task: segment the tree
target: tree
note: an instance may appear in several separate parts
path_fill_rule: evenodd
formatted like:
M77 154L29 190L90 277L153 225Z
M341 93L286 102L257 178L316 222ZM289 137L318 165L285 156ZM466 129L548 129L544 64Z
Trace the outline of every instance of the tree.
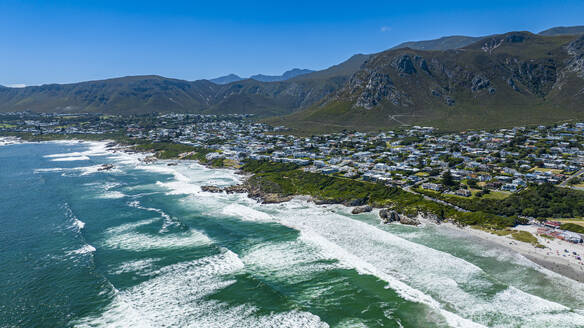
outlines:
M457 184L452 175L450 171L451 170L447 170L442 176L442 184L445 186L449 187L453 187L457 185Z
M478 187L477 182L478 181L474 179L470 179L467 181L467 185L472 188L477 189Z

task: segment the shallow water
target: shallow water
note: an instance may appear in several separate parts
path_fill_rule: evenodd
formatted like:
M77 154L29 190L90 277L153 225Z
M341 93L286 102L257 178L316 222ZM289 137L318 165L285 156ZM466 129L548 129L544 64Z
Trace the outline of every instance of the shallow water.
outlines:
M284 204L260 205L242 195L202 193L200 187L207 184L226 185L237 183L240 178L229 170L212 170L188 161L171 167L163 163L144 165L137 160L138 155L105 152L103 143L54 142L0 146L0 250L0 296L0 327L437 327L459 326L528 327L584 327L584 286L543 269L520 256L437 226L414 227L395 225L381 225L373 214L352 215L342 206L317 206L298 199ZM96 171L104 163L113 163L116 169L106 172Z

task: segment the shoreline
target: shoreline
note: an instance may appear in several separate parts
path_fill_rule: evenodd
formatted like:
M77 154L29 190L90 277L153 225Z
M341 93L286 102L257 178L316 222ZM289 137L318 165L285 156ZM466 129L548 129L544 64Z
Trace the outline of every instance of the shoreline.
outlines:
M422 222L422 226L428 224L443 226L448 229L463 233L466 237L477 238L492 245L492 247L501 247L521 255L536 265L555 273L580 283L584 283L584 264L580 264L570 256L573 248L580 256L584 256L584 244L574 244L558 240L549 240L537 235L531 226L517 226L512 229L530 231L546 249L539 249L528 243L518 241L507 236L500 236L481 230L472 228L468 226L460 226L452 222L446 222L438 223L418 215L417 219ZM248 190L237 189L231 192L246 193L249 198L261 203L278 203L287 202L295 198L300 197L317 205L329 205L333 203L323 202L308 195L299 195L271 198L264 198L265 195L259 195ZM77 142L101 142L105 144L105 150L112 153L121 152L134 154L138 153L152 156L152 152L136 150L127 145L120 144L114 140L90 141L75 139L65 139L62 141ZM243 183L233 186L238 187L244 186L248 178L253 175L231 167L216 167L207 163L203 163L197 160L191 160L207 168L214 169L226 169L243 176ZM176 159L157 159L153 163L159 161L165 163L171 161L185 161L177 157ZM12 138L10 144L28 142L21 139L16 140ZM334 203L348 208L356 208L359 207L341 203ZM205 192L229 192L221 188L221 190ZM569 253L565 253L562 249L570 249ZM53 140L48 142L57 142L60 140ZM375 213L380 209L374 209Z
M535 264L541 267L578 282L584 283L584 265L578 264L583 262L569 256L574 249L580 255L584 251L584 245L580 244L574 244L559 240L548 240L534 233L532 234L547 248L537 248L531 244L515 240L508 236L500 236L484 231L467 227L459 227L451 223L444 223L443 226L448 229L460 232L471 238L478 238L483 241L496 247L501 247L519 254ZM516 226L514 230L525 231L530 231L532 227L528 226ZM562 249L569 249L570 253L565 253ZM564 254L569 255L564 258ZM557 250L559 252L554 254Z
M450 221L438 222L417 215L416 217L423 225L428 224L438 225L464 233L467 237L477 238L490 244L494 247L501 247L521 255L536 265L567 278L584 284L584 265L580 265L574 261L567 260L561 255L553 255L553 251L559 251L559 248L573 248L578 250L578 254L584 257L584 245L580 244L577 245L555 239L552 250L548 249L551 241L541 237L534 231L517 226L513 229L531 232L546 249L539 249L529 243L518 241L507 236L498 236L479 229L474 229L469 226L460 226ZM351 206L347 204L324 202L309 195L277 196L270 194L263 194L249 190L241 190L241 186L245 188L247 179L254 175L232 167L215 167L209 164L194 160L198 164L211 169L226 169L243 176L243 180L240 184L232 186L232 190L223 188L213 191L208 190L205 192L238 193L245 193L250 198L260 203L282 203L300 197L313 203L318 206L335 204L350 208L356 208L360 206ZM113 141L114 145L107 147L112 150L136 153L153 154L150 152L141 152L130 148L126 145L122 145ZM184 161L180 158L171 160ZM376 208L373 212L377 212L381 209ZM157 161L167 161L158 158Z

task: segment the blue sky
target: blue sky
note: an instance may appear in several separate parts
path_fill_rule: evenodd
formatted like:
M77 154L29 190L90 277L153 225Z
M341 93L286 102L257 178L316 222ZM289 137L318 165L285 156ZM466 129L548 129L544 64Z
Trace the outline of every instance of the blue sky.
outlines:
M430 39L453 34L477 36L517 30L539 31L554 26L584 25L584 0L528 1L423 1L316 1L171 1L126 1L120 0L82 1L41 0L31 1L0 0L0 23L3 46L0 50L0 85L64 83L131 75L152 74L190 80L215 77L231 73L246 76L258 73L277 74L294 67L320 69L339 63L356 53L372 53L384 50L404 41Z

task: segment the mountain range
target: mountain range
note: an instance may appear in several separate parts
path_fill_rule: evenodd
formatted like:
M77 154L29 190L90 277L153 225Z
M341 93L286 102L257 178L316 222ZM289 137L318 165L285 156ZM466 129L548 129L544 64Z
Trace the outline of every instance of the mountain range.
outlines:
M249 113L266 118L272 124L282 124L300 132L318 132L345 129L375 130L403 125L420 124L436 126L444 130L458 130L468 128L484 128L543 123L584 118L584 26L554 28L535 34L528 32L514 32L483 37L451 36L434 40L409 42L379 53L367 55L358 54L339 64L320 71L294 69L279 76L255 75L247 80L231 75L212 80L187 81L154 76L133 76L69 84L51 84L21 88L0 87L0 112L29 110L40 112L91 112L114 113L175 112L208 113Z
M259 74L251 76L249 79L251 79L262 82L271 82L284 81L302 75L314 72L313 70L306 69L302 69L294 68L294 69L287 71L281 75L273 76L275 75L267 75ZM231 74L217 78L210 79L211 82L218 84L226 84L243 80L246 79L234 74Z

